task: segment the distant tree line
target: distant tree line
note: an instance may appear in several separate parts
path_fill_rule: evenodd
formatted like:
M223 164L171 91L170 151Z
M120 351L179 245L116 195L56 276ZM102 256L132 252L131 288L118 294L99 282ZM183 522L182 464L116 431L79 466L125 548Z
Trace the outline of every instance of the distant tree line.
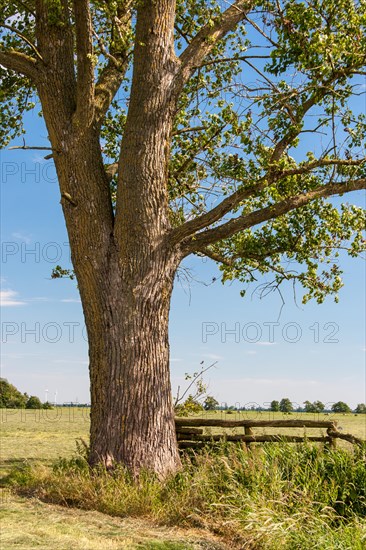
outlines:
M294 409L293 405L289 398L284 398L280 400L282 401L273 400L270 406L270 410L275 412L291 413ZM302 407L297 409L297 412L317 413L325 412L325 406L320 400L312 402L305 400L303 409ZM332 405L330 410L335 413L348 413L352 412L352 411L349 405L342 401L338 401ZM354 411L357 414L366 414L366 405L362 403L358 404Z
M11 384L4 378L0 378L0 408L27 409L48 409L53 408L49 402L42 403L40 399L36 396L30 395L30 396L26 393L21 393L15 386Z
M231 406L226 403L220 405L218 401L212 396L207 396L204 401L200 401L189 395L187 399L181 404L176 407L176 414L183 416L190 414L196 414L205 411L214 411L214 410L230 412L250 410L253 411L264 411L269 409L253 405L248 408L243 407ZM325 404L318 400L313 402L306 400L303 407L297 407L295 412L318 413L324 413L328 412L339 413L345 413L366 414L366 404L362 403L357 405L353 412L349 405L342 401L339 401L333 404L330 409L325 409ZM289 398L283 398L279 401L273 400L270 405L269 410L273 412L281 412L285 414L290 414L295 411L294 405Z
M40 399L36 396L30 396L26 393L21 393L15 386L11 384L4 378L0 378L0 408L27 409L49 409L53 406L48 402L42 403ZM197 395L189 395L187 399L183 403L176 406L176 414L183 415L205 411L221 410L232 411L239 410L235 406L222 405L212 396L206 394L204 401L197 399ZM290 414L295 410L293 404L289 398L283 398L279 401L274 399L271 403L269 410L273 412L281 412L286 414ZM304 406L296 409L297 412L317 413L326 412L324 405L320 400L312 402L305 400ZM331 412L336 413L350 413L352 411L348 404L342 401L338 401L331 406ZM357 414L366 414L366 404L360 402L353 412ZM204 396L206 390L206 386L201 386L199 394ZM249 410L267 410L253 405ZM79 406L81 405L70 403L65 406ZM240 410L246 410L243 406Z

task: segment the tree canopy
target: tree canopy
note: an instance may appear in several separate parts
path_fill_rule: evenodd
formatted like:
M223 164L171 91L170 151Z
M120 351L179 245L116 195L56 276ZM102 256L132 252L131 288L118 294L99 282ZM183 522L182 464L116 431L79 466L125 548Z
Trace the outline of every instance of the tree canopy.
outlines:
M337 293L342 284L336 249L346 248L353 257L364 248L365 215L361 208L351 204L334 205L326 200L328 196L365 188L365 161L362 141L365 135L365 114L361 103L354 100L364 92L359 77L365 74L365 19L366 5L364 0L256 1L237 1L230 5L216 0L202 1L178 0L175 10L174 43L179 69L174 85L176 98L169 164L169 208L174 240L185 239L185 252L209 257L220 263L224 281L236 278L245 283L255 280L260 273L273 273L272 288L284 280L299 280L306 289L304 302L313 297L320 303L328 293ZM36 91L45 68L53 61L41 53L43 36L41 26L63 36L62 49L76 52L74 56L64 59L63 68L71 109L81 93L85 109L93 111L94 122L100 129L101 148L111 186L111 200L115 208L118 201L118 162L130 101L138 3L130 0L95 2L39 1L24 2L2 2L1 16L2 42L0 51L1 75L1 136L3 145L23 133L23 113L39 104ZM39 20L37 32L37 4L46 6L45 21Z
M22 393L13 385L3 378L0 378L0 408L25 408L26 404L28 400L28 396L26 393Z

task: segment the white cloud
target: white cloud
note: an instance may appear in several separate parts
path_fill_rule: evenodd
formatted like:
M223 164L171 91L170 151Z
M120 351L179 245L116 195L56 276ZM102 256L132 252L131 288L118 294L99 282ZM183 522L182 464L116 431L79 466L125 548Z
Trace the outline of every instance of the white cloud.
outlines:
M218 355L213 353L203 353L201 356L206 359L214 360L218 360L223 359L223 356Z
M276 344L276 342L262 341L264 342L259 341L255 343L255 345L266 346L271 346Z
M64 303L81 303L81 300L79 299L71 298L67 298L65 299L61 299L61 302Z
M25 305L25 302L18 299L16 299L18 293L12 290L1 290L0 293L0 303L1 307L12 307Z
M11 235L13 238L24 242L29 245L32 241L32 235L30 234L25 234L19 231L17 232L13 232Z

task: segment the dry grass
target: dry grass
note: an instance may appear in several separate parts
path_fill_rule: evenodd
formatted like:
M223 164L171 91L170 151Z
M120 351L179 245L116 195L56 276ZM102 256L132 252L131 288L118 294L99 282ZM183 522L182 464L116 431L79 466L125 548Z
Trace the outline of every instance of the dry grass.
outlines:
M34 548L48 550L123 550L141 549L146 550L201 550L208 549L227 550L214 537L195 529L186 530L170 527L162 527L140 518L116 518L94 511L87 511L43 503L37 499L22 498L3 490L0 514L1 525L0 546L2 550L29 550Z

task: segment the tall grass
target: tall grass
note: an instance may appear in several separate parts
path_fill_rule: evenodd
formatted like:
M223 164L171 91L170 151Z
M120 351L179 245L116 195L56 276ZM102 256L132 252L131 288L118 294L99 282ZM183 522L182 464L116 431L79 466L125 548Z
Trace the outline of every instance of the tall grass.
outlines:
M223 444L199 453L190 452L183 457L183 471L161 483L152 474L144 473L136 483L122 467L117 468L112 475L101 468L90 470L85 458L80 454L69 460L62 459L55 463L52 471L43 467L28 467L12 472L8 480L17 490L52 502L96 510L115 516L144 516L165 524L206 528L230 541L230 548L293 549L361 549L366 546L366 479L365 454L358 448L352 453L342 449L325 449L305 443L296 446L288 444L268 444L248 450L241 445Z

